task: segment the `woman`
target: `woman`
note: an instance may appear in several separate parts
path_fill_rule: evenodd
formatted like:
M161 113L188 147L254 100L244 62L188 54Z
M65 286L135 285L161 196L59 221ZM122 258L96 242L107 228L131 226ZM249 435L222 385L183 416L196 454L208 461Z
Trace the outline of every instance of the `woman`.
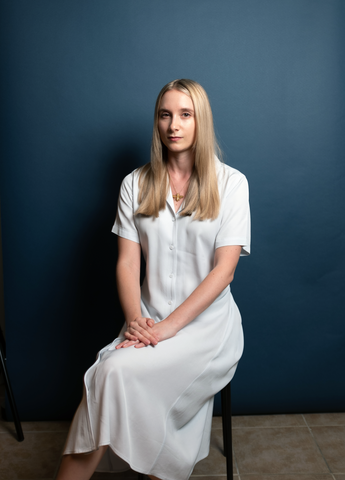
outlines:
M160 92L156 104L150 164L134 171L124 179L121 187L117 217L112 231L118 235L119 253L117 267L117 287L126 322L118 338L100 352L96 362L85 374L85 393L71 426L57 480L89 479L96 467L100 471L120 471L130 467L134 470L162 480L181 480L189 478L196 462L208 455L212 416L213 396L232 379L243 349L243 338L240 315L229 289L240 255L249 253L250 225L247 181L241 173L217 160L211 108L205 91L197 82L183 79L170 82ZM146 277L140 290L140 260L141 248L146 261Z

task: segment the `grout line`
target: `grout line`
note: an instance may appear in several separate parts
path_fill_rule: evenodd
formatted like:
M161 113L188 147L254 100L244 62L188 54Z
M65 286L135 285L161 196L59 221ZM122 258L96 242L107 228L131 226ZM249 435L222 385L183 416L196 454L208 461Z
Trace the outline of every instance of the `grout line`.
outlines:
M279 428L305 428L305 425L272 425L270 426L259 426L233 427L234 430L239 429L260 429ZM217 430L219 429L214 429Z
M304 414L302 414L302 417L304 420L313 439L316 446L325 462L326 465L329 470L329 472L332 476L334 480L334 476L326 459L324 456L322 451L316 440L311 428L308 424L304 416Z
M251 476L255 477L263 475L268 478L272 477L276 478L281 477L283 478L287 476L295 475L299 478L297 479L303 479L301 478L306 477L310 478L310 475L314 475L315 479L315 480L319 477L324 477L325 475L329 476L329 475L335 480L334 474L330 473L297 473L294 472L290 473L274 473L276 474L268 473L263 474L253 473L245 473L244 475L248 477L252 477ZM342 474L337 472L336 475L344 475ZM212 476L216 476L214 475L209 475Z
M239 469L236 456L235 455L234 446L232 449L233 459L233 461L235 465L237 473L238 476L239 474Z
M306 425L277 425L263 426L265 425L259 426L261 425L255 426L237 426L232 428L233 430L244 429L253 429L260 428L258 429L277 428L302 428L309 427L309 426L306 422ZM327 424L329 425L321 424L315 424L310 427L310 428L315 427L338 427L345 426L345 424ZM217 431L222 430L219 428L213 428L212 431Z
M316 423L312 425L309 425L309 424L306 419L305 420L304 414L301 414L306 424L312 428L313 427L332 427L345 426L345 421L338 423L340 422L323 423ZM338 413L344 413L342 412L335 412ZM328 415L327 413L324 415Z
M303 418L304 422L307 426L314 427L332 427L345 426L345 418L339 422L332 421L330 420L326 423L317 423L310 425L307 421L303 413L298 414L290 414L296 416L300 416ZM235 426L233 423L232 429L253 428L273 428L277 427L290 428L297 428L302 426L300 425L283 425L285 424L277 425L259 425ZM220 430L223 428L220 426L212 426L212 430ZM345 412L334 412L337 413L345 413ZM329 414L325 413L326 417ZM265 415L268 416L270 415Z
M295 473L293 472L289 474L287 473L274 473L276 474L268 473L263 474L251 473L245 473L246 477L250 477L252 476L256 478L257 478L258 474L259 476L264 475L268 480L270 477L275 478L281 477L283 478L290 475L296 475L298 479L299 480L300 480L304 477L306 477L310 478L310 475L314 475L315 480L317 480L318 477L322 477L326 475L329 476L329 475L335 480L334 474L330 473L322 473L324 474L318 473ZM239 474L236 480L241 480ZM337 472L336 475L344 475ZM209 476L216 476L218 475L214 475L210 474Z

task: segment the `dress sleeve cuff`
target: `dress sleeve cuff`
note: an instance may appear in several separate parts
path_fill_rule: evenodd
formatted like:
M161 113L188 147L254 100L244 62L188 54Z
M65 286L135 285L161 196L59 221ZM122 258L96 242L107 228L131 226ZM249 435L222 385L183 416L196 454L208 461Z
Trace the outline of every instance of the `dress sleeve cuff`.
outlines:
M139 235L138 235L133 232L131 232L115 224L112 229L112 233L113 233L123 238L133 241L137 243L140 243Z

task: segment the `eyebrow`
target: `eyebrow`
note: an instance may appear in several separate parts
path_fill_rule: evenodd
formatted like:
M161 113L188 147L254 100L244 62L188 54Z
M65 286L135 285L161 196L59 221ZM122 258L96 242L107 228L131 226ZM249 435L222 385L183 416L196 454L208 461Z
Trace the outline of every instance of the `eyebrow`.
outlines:
M181 111L179 112L189 112L194 113L194 109L187 108L183 108L179 110ZM158 113L165 112L171 113L172 112L168 109L161 109L163 108L159 109Z

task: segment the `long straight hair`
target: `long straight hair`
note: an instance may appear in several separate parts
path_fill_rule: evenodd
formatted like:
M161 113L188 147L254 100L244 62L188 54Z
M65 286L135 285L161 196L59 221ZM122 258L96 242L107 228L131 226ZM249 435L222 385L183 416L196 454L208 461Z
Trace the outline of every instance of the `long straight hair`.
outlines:
M169 185L169 179L167 167L168 150L161 140L158 126L160 105L163 95L170 90L177 90L189 96L192 100L194 106L196 126L196 134L193 146L195 161L181 215L188 216L195 212L194 220L214 219L219 215L220 201L217 180L215 160L216 155L220 157L221 153L215 137L212 113L208 97L202 86L193 80L185 79L179 79L171 82L163 87L158 96L155 107L153 131L151 150L151 162L142 167L139 176L139 193L138 197L139 207L135 214L158 217L160 211L166 207L166 201Z

